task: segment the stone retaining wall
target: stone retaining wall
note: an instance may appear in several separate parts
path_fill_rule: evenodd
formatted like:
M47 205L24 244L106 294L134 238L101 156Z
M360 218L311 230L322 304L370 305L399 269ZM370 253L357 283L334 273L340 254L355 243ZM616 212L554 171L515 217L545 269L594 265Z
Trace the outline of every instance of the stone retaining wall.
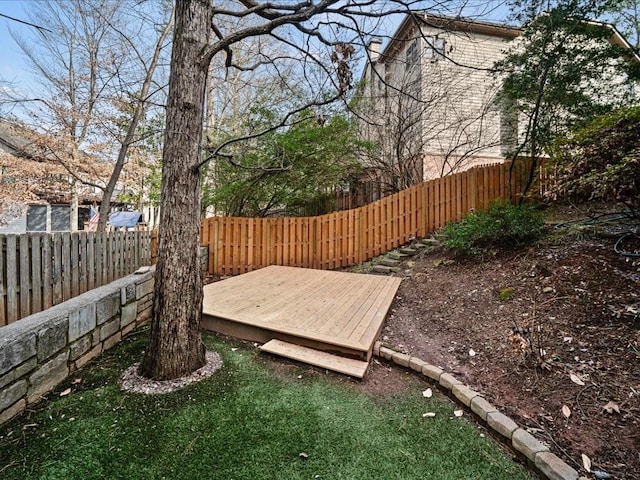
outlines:
M0 328L0 425L24 411L27 406L36 402L74 371L80 368L90 360L119 342L121 338L135 328L147 322L151 317L155 270L151 268L145 272L131 275L81 295L63 303L4 327Z

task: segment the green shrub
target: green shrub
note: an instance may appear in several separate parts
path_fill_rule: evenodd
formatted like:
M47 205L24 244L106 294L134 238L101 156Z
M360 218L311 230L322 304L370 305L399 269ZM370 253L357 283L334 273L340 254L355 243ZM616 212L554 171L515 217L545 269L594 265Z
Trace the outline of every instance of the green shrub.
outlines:
M544 218L540 211L529 205L513 205L509 203L498 202L491 205L488 211L473 212L460 221L449 223L440 231L443 246L460 254L480 254L492 248L507 249L527 245L541 236L544 231Z

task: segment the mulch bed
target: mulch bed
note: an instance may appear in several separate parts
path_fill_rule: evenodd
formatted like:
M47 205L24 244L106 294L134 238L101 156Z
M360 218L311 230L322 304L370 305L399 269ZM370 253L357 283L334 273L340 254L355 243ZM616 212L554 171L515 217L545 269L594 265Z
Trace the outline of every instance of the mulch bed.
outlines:
M538 246L519 251L494 253L481 258L456 258L441 250L422 253L403 262L403 281L382 334L382 341L453 373L550 446L553 451L584 475L582 455L588 456L595 470L607 473L618 479L640 478L640 277L640 258L623 256L613 251L618 235L612 235L609 227L571 228ZM625 247L640 250L640 244Z

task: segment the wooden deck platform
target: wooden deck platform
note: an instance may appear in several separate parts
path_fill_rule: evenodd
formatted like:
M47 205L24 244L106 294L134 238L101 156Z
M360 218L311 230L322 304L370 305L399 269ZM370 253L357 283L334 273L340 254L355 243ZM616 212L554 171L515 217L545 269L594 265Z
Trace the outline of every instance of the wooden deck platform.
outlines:
M379 335L386 315L402 279L393 277L277 266L270 266L258 270L207 285L204 289L203 316L203 327L226 335L263 343L275 339L359 360L370 361L373 344Z

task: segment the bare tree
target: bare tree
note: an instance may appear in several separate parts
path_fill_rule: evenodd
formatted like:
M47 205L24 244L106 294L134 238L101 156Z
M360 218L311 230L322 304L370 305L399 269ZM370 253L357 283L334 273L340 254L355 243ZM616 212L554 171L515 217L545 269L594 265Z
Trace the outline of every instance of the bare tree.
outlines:
M98 226L98 230L105 230L112 197L123 169L127 161L130 147L141 140L138 130L139 125L145 114L150 98L154 95L150 91L166 40L173 28L173 10L169 17L169 21L161 28L150 60L146 60L146 52L142 52L137 46L136 38L113 26L118 32L122 40L134 52L137 60L145 73L140 89L132 98L133 107L126 122L126 127L123 138L119 136L120 147L117 156L111 175L104 189L99 211L100 215Z
M163 92L156 80L157 68L162 62L162 54L172 27L170 22L163 18L162 12L133 9L133 5L125 0L94 2L86 0L71 0L67 2L45 1L32 5L29 20L41 27L39 32L28 37L21 37L14 33L14 39L27 58L41 87L39 96L23 92L6 94L2 104L18 106L21 117L39 131L46 134L49 150L67 171L72 185L72 230L77 227L77 184L83 183L103 192L100 225L104 227L110 207L110 203L128 159L128 149L140 140L138 129L151 101ZM78 165L84 162L89 154L106 163L114 160L110 174L90 179L77 175ZM164 24L158 30L154 29L157 23Z

